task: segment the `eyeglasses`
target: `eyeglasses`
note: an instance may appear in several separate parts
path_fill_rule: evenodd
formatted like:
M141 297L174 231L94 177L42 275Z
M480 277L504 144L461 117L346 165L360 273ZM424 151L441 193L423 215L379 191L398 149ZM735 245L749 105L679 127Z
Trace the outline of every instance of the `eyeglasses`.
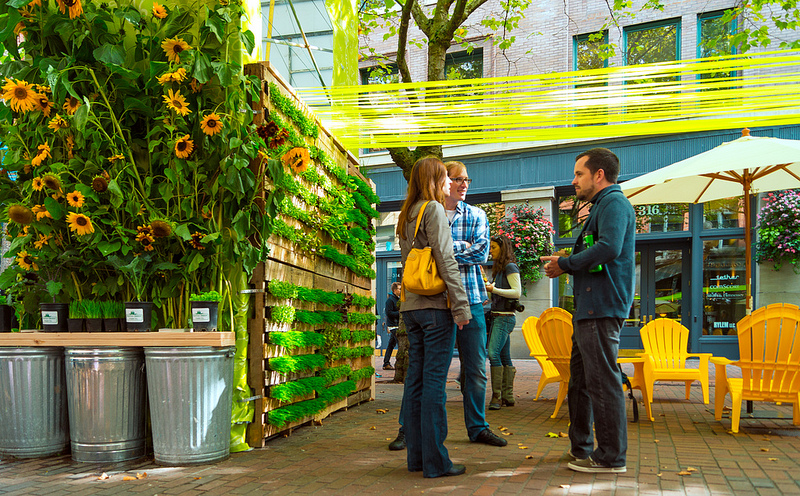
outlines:
M473 180L473 179L462 177L456 177L450 179L455 183L461 185L459 184L466 183L468 186Z

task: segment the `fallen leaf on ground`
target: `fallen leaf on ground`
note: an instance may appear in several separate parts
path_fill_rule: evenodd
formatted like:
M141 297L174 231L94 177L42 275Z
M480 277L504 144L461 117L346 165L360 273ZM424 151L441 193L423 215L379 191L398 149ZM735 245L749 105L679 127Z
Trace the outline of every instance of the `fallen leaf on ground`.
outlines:
M194 477L193 480L199 480L203 477Z
M677 473L677 475L684 476L691 475L691 472L687 471L681 471Z
M502 431L501 433L502 435L509 436L513 434L513 433L506 431Z
M139 479L143 479L147 477L147 473L145 472L143 473L137 473L136 478Z
M558 434L558 437L563 438L568 437L568 434L560 431Z
M760 451L763 452L769 452L769 448L760 448Z
M506 431L509 430L505 427L502 427L502 426L498 428L502 433L502 431Z
M371 430L376 430L376 427L375 426L371 426L370 429Z
M376 413L380 414L384 414L388 412L388 409L378 409L377 408Z
M777 458L771 457L767 459L770 461L776 461L779 459Z
M548 432L546 435L546 437L553 438L557 438L560 436L557 434L552 432Z
M662 473L660 472L656 474L658 476L656 477L661 477L662 475Z
M134 481L138 479L135 477L129 476L125 476L121 479L124 481Z
M528 447L526 446L520 446L517 448L524 450L524 449L528 449Z
M391 438L385 438L386 441L390 441L393 439Z
M693 467L688 467L687 466L686 471L691 472L695 472L699 470Z
M570 485L566 484L562 484L558 487L565 489L569 489L570 487Z
M655 443L659 443L659 440L658 439L654 439L653 443L654 442Z
M526 454L525 459L532 459L535 457L532 455L527 455Z
M109 478L108 474L104 472L96 479L99 480L107 480Z

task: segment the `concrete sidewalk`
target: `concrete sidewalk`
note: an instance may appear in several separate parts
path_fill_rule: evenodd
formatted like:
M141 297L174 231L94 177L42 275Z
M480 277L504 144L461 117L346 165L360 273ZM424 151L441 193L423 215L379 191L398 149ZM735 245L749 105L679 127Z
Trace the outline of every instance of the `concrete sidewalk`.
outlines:
M192 495L237 494L393 495L430 493L463 495L520 494L699 495L758 494L763 495L800 494L800 427L791 426L792 406L755 403L756 416L781 417L768 419L743 417L739 434L730 434L730 420L714 421L712 385L711 405L703 405L699 384L692 388L691 400L685 400L683 384L656 384L653 408L655 422L646 421L640 404L640 423L629 423L628 473L595 475L572 472L563 459L569 447L568 438L548 437L548 433L566 432L568 423L566 401L556 419L551 419L558 385L548 385L539 401L533 402L540 370L534 360L517 360L516 406L486 413L493 430L506 433L509 446L500 448L472 443L467 439L459 390L454 381L448 383L449 436L446 444L454 461L468 466L464 476L427 479L406 470L405 452L388 452L387 445L396 435L402 385L387 383L394 372L381 370L382 357L374 358L379 375L375 400L337 413L317 425L299 428L289 435L269 441L266 448L232 455L230 459L217 464L188 467L158 467L151 457L135 463L101 466L74 463L69 456L32 460L3 460L0 464L0 493L19 495L64 495L171 494ZM125 482L121 478L147 472L146 478ZM457 375L459 362L455 358L449 374L453 380ZM105 472L110 478L97 480ZM632 405L628 399L629 419Z

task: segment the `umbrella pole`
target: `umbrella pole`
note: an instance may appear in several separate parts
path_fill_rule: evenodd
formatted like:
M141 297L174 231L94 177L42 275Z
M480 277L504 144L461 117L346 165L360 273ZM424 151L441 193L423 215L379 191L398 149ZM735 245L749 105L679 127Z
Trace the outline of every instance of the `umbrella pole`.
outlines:
M750 314L752 309L751 300L751 262L752 258L751 249L751 227L750 190L750 182L747 178L747 171L745 171L745 182L744 209L745 219L746 269L745 279L746 291L746 315Z

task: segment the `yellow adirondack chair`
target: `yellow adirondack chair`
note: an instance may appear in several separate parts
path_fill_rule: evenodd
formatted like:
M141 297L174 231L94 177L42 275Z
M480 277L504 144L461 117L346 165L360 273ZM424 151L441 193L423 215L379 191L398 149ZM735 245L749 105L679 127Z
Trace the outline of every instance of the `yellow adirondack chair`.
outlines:
M741 404L743 400L793 403L793 425L800 425L800 338L800 306L779 303L760 308L742 319L737 323L740 357L739 361L732 361L722 357L715 357L710 360L716 367L715 402L715 420L721 420L725 397L730 392L732 401L731 430L735 433L739 431ZM727 364L740 367L742 371L742 378L728 378L726 368Z
M547 353L543 346L537 330L537 324L538 318L534 316L530 316L524 322L522 328L522 332L530 352L530 356L536 358L542 370L535 398L535 401L540 396L543 389L547 384L561 380L561 376L551 361L548 360Z
M570 363L572 348L572 335L573 331L572 316L569 312L560 308L554 307L546 310L541 314L536 324L537 330L543 347L547 354L548 359L560 375L559 389L554 412L551 417L555 419L567 393L570 376Z
M704 403L709 404L709 379L708 366L712 353L688 354L688 340L690 331L676 320L663 318L659 318L651 321L639 330L645 351L641 356L645 358L644 367L644 380L647 386L647 401L652 404L653 398L653 386L655 381L678 381L685 382L685 389L686 399L690 398L691 385L695 380L701 383ZM690 357L696 357L700 359L699 368L686 368L686 360Z

